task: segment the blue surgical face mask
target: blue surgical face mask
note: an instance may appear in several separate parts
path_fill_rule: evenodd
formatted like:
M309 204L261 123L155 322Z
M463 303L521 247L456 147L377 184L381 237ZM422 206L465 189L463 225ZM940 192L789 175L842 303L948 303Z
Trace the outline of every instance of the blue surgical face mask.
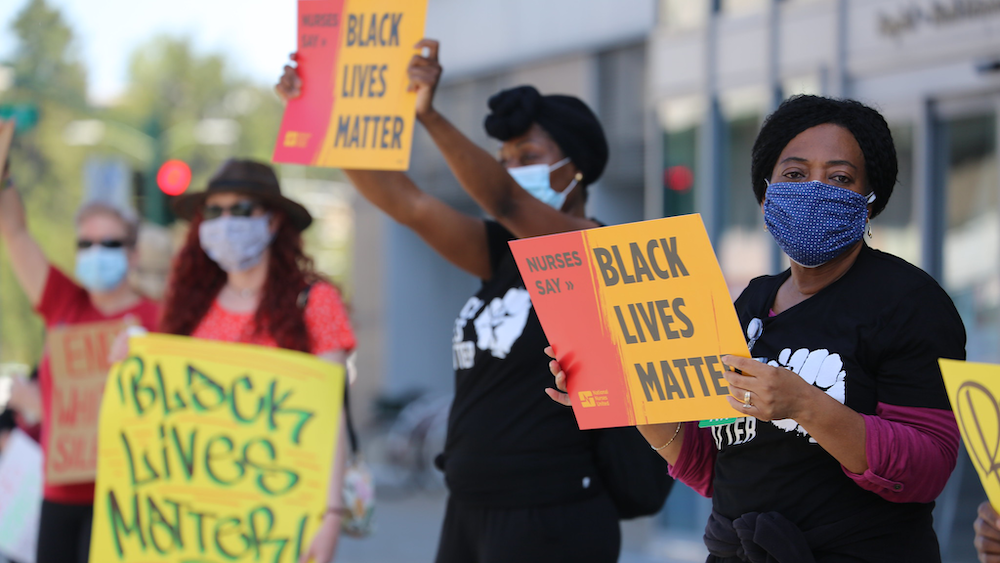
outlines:
M87 249L78 251L76 257L76 266L75 271L77 280L90 292L107 292L116 288L124 281L128 271L128 259L124 248L107 248L99 245L95 245Z
M764 217L767 228L779 246L792 261L809 268L817 267L840 255L863 238L868 215L868 205L876 200L874 191L866 197L848 189L827 184L818 181L769 183L767 187L764 204Z
M201 222L199 229L199 237L201 246L208 256L225 272L244 271L260 263L264 251L274 237L269 228L270 214L260 216L238 217L226 215Z
M570 162L570 158L566 158L552 165L541 164L516 167L507 169L508 172L521 187L537 199L549 205L557 210L561 210L565 200L578 183L578 179L574 178L567 188L561 192L554 191L550 184L550 173Z

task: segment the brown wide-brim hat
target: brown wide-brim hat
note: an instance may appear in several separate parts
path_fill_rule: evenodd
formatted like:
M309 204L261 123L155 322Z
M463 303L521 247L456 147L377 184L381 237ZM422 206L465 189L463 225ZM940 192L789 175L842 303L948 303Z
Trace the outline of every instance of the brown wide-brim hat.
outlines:
M304 230L312 223L312 216L302 205L282 195L276 174L270 165L251 160L229 159L220 168L210 180L205 191L184 194L175 198L172 203L173 212L182 219L191 220L203 205L208 196L214 193L236 193L249 196L259 201L266 206L283 212L293 227L300 231Z

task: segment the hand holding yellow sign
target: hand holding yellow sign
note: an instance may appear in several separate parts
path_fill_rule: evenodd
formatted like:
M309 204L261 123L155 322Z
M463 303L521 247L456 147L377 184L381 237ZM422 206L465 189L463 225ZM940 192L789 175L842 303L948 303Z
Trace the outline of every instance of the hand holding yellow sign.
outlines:
M284 350L163 335L152 335L130 340L130 356L110 370L101 413L98 467L90 561L108 562L245 561L294 562L304 552L325 511L345 380L343 368L306 354Z
M1000 366L942 359L939 362L952 406L968 453L975 467L992 506L996 509L1000 506L1000 401Z
M297 68L303 84L302 96L288 101L274 153L274 161L320 166L365 169L406 170L409 166L413 133L415 93L408 91L407 66L415 52L414 46L423 35L428 0L299 0Z

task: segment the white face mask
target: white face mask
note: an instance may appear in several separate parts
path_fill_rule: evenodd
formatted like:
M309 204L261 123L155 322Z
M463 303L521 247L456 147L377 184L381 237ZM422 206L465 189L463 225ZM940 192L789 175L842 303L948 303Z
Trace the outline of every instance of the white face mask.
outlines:
M571 161L568 157L552 165L540 164L509 168L507 170L514 180L526 191L537 199L549 205L557 210L561 210L568 196L578 183L578 178L574 178L567 188L561 192L554 191L550 184L550 174Z
M199 229L200 245L207 255L225 272L244 271L260 263L263 253L274 237L269 228L270 213L255 217L236 217L228 215L201 222Z

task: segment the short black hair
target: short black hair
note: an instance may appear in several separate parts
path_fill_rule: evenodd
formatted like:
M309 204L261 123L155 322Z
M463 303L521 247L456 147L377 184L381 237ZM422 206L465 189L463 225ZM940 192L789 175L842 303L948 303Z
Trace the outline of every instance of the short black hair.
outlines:
M790 141L804 131L816 126L829 123L836 124L850 131L858 143L864 156L867 181L876 198L872 206L872 219L886 207L897 180L898 170L898 161L890 130L883 116L877 111L857 101L848 99L837 99L808 95L799 95L788 98L772 113L766 118L752 148L751 181L758 204L763 203L766 190L766 179L770 177L779 156Z
M609 148L603 128L595 113L579 98L566 95L541 95L533 86L525 85L495 93L488 101L490 112L485 119L484 126L488 135L503 142L523 134L535 123L543 129L583 175L581 183L585 186L592 184L602 175L609 158Z

